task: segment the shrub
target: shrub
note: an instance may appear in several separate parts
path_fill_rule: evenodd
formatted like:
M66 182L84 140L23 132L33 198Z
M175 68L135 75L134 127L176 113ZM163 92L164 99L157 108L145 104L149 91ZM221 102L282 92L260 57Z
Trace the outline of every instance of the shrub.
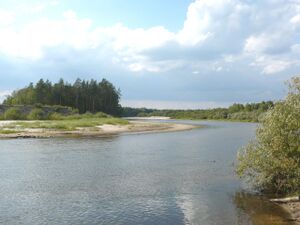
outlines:
M36 103L34 104L35 108L42 108L44 106L40 103Z
M87 118L92 118L93 116L94 115L90 112L89 111L85 112L83 115L82 113L82 117Z
M34 110L33 108L27 117L27 119L32 120L41 120L46 119L46 116L44 111L40 108L34 108Z
M72 115L73 114L78 114L79 112L79 110L77 109L70 109Z
M93 115L98 118L107 118L112 117L107 114L102 112L99 112Z
M63 116L59 113L55 112L49 115L49 120L62 120L63 118Z
M290 92L284 101L279 102L269 111L265 114L261 124L257 131L257 139L241 150L238 155L238 159L237 172L239 176L247 179L255 187L263 191L285 194L300 191L300 77L293 79Z
M7 120L17 120L24 119L24 115L22 115L22 113L20 109L16 108L9 108L4 114L4 119Z

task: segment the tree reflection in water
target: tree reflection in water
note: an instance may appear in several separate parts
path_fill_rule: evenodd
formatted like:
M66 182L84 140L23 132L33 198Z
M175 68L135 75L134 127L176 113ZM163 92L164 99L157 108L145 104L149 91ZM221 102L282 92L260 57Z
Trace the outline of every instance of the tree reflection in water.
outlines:
M238 222L239 225L293 225L297 225L291 218L289 213L283 209L283 208L276 204L272 203L265 198L257 195L244 192L237 192L234 197L234 202L237 208Z

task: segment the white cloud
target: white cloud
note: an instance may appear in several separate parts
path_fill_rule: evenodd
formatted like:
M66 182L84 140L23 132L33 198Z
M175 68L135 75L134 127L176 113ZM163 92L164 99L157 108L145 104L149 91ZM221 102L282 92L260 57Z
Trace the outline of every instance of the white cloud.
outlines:
M298 15L293 16L290 21L292 24L296 25L300 25L300 14L296 14Z
M291 64L290 62L280 61L275 61L270 64L265 66L264 65L263 72L263 73L268 74L272 74L280 72L288 68Z
M33 13L38 13L42 12L48 8L53 6L57 6L59 3L59 1L55 0L43 0L45 1L38 2L34 5L26 8L28 12Z
M12 27L4 28L0 29L0 51L5 54L15 57L19 57L33 59L38 59L42 57L45 49L48 48L63 45L69 46L78 49L89 47L89 37L88 31L91 25L91 21L87 19L78 19L73 11L68 11L64 13L64 20L52 20L45 18L35 22L26 25L19 30L15 29Z
M287 31L286 32L288 33L283 34L282 31L277 31L271 34L267 33L262 33L259 35L252 35L248 38L246 39L245 43L244 50L246 53L255 54L272 54L270 55L279 54L289 51L291 46L293 43L293 34L289 35L287 35L291 32Z
M292 61L276 60L272 60L268 59L268 60L261 62L263 69L262 73L263 72L265 74L272 74L277 73L283 71L291 66L293 63Z
M265 74L273 74L281 72L285 70L294 65L300 65L299 60L291 59L276 57L264 56L260 56L255 59L255 62L252 63L252 66L256 66L262 68L262 73Z
M11 25L14 21L15 18L13 13L12 12L0 9L0 27L3 26Z
M155 73L184 68L192 74L204 67L213 72L223 72L228 64L233 64L243 59L267 74L277 73L285 70L296 63L294 58L296 54L292 47L300 44L298 40L300 20L300 2L289 0L244 1L238 0L197 0L190 4L182 29L177 32L172 32L162 26L158 26L147 29L131 29L121 23L110 27L94 27L90 19L81 18L72 10L65 11L60 19L51 19L43 17L39 21L30 22L19 28L13 24L15 18L12 13L0 10L0 52L5 56L35 60L43 58L48 50L62 46L84 51L94 50L108 52L112 58L112 62L120 65L133 72L141 72L146 71ZM57 1L40 2L36 7L35 11L45 10L48 6L58 4ZM210 68L209 65L217 65Z
M249 53L256 52L263 52L271 43L267 36L259 36L261 37L254 36L250 36L246 41L246 43L244 49L245 51Z

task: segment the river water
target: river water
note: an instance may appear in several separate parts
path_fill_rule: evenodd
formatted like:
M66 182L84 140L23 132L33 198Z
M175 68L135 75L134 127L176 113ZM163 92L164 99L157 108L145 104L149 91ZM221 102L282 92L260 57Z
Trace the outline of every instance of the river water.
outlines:
M148 225L173 225L190 224L213 225L250 225L293 224L286 219L287 214L280 208L257 196L243 192L241 182L234 176L234 163L238 149L254 137L257 124L250 123L202 121L198 122L178 121L176 122L206 125L204 128L178 132L123 135L101 138L9 139L0 141L0 224L11 225L19 224L38 225L44 224L75 225L79 224Z

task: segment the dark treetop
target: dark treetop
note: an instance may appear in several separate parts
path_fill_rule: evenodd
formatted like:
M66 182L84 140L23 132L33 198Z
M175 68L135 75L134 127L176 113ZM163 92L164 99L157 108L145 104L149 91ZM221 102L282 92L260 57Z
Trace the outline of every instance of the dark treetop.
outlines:
M51 83L49 80L45 81L41 79L35 84L31 83L25 88L15 91L2 102L8 105L32 105L36 104L51 105L58 105L69 106L78 109L80 113L84 113L88 111L95 113L101 111L113 115L119 115L121 110L119 103L121 95L120 90L115 88L114 85L105 79L100 82L93 80L88 81L77 79L74 84L67 83L62 78L56 83Z

